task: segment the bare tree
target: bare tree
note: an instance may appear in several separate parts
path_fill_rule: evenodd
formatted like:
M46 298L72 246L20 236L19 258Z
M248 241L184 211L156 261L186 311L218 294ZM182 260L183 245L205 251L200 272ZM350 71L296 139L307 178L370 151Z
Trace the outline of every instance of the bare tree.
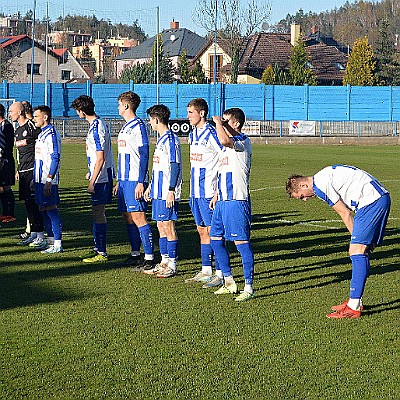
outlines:
M193 20L200 26L207 30L209 34L217 30L218 37L226 40L230 50L231 64L231 83L237 83L239 59L242 46L247 37L257 31L261 25L269 19L271 10L270 3L256 0L249 0L244 7L241 4L241 0L200 0L195 9Z

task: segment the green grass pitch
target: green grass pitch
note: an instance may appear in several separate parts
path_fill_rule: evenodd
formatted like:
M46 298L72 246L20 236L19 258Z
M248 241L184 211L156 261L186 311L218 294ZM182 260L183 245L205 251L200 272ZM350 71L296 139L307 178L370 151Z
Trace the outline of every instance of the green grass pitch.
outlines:
M186 200L181 203L181 218L177 225L179 240L179 275L170 279L158 279L115 266L130 253L125 228L115 203L108 208L109 233L108 238L109 264L96 266L83 265L78 256L92 245L90 204L85 181L85 144L81 142L63 142L60 209L64 225L64 253L48 256L17 246L14 236L22 231L26 219L22 203L17 203L17 222L0 226L0 399L355 399L398 399L400 395L399 352L399 270L400 216L399 171L400 147L302 146L254 145L251 190L253 209L252 243L255 255L255 300L237 304L231 296L217 296L198 285L184 283L184 279L198 271L200 265L198 236ZM358 320L330 320L325 317L331 305L341 302L348 296L350 266L347 251L349 236L339 218L326 204L316 198L306 203L287 199L284 188L286 177L293 173L313 174L328 164L343 163L355 165L373 174L391 191L393 204L384 244L375 250L371 262L371 272L364 295L365 313ZM183 144L184 200L188 197L189 176L188 146ZM230 246L235 277L242 288L243 278L238 253Z

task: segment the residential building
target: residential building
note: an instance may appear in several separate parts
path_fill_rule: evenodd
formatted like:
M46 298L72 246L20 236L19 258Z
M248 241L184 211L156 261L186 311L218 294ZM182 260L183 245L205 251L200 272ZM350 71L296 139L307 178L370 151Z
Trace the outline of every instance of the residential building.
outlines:
M164 54L170 59L173 67L176 68L178 65L178 60L183 51L186 51L188 60L193 59L203 47L206 39L191 31L185 28L180 28L178 21L172 21L169 29L161 31L161 38L163 45ZM154 36L125 52L116 58L116 76L119 77L125 68L139 64L145 63L150 61L152 57L154 45L158 36Z
M89 75L80 65L67 49L48 50L48 56L46 61L46 51L45 46L36 41L34 43L34 63L33 65L34 83L41 83L45 82L46 78L52 82L56 82L61 83L81 81L90 79ZM31 81L32 45L32 39L26 35L0 37L0 50L2 55L1 62L5 64L0 69L3 75L0 79L6 79L10 82L17 83L28 83Z
M0 17L0 35L5 36L18 35L18 33L22 31L26 32L31 30L32 26L32 20L23 19L19 14L15 14L17 15Z
M293 25L290 34L262 32L251 35L243 41L240 53L238 68L238 83L252 84L261 82L262 73L268 65L273 66L277 65L282 69L287 70L292 49L300 35L299 25ZM302 38L306 46L306 51L310 58L307 66L313 70L319 85L341 85L347 63L347 48L329 37L321 34L316 30L309 35ZM218 39L216 48L213 40L209 39L205 45L192 62L199 60L203 66L205 74L210 82L214 82L214 59L216 53L217 81L228 83L230 82L231 69L230 44L228 39Z

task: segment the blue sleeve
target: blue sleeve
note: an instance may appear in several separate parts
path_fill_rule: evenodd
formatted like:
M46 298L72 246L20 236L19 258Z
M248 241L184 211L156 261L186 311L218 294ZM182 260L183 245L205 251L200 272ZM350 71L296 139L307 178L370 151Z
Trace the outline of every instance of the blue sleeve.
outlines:
M59 146L56 134L53 133L51 136L52 139L53 151L51 154L51 163L50 167L49 174L50 175L54 176L57 172L61 157L60 154Z
M169 190L175 190L181 170L181 166L180 163L174 162L172 162L171 165L171 173L169 186Z
M144 182L147 175L149 159L149 145L145 145L138 148L140 161L139 162L139 171L138 182L142 183Z

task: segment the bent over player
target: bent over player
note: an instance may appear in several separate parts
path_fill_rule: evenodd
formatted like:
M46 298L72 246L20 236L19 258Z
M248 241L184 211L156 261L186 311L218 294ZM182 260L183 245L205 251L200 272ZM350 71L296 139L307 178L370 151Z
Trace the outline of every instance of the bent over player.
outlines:
M390 209L391 200L389 193L376 178L364 171L353 166L343 165L333 165L325 168L312 176L293 175L287 179L286 190L290 197L306 201L311 198L317 197L324 201L338 213L351 235L349 251L352 267L352 277L350 283L350 294L349 299L338 305L332 306L333 313L327 314L327 318L357 318L361 316L364 287L370 270L370 252L382 241Z
M232 108L225 111L222 118L218 116L213 116L219 141L225 147L219 158L218 183L218 190L211 203L214 209L210 230L211 246L215 254L216 260L224 275L224 285L214 293L218 295L236 293L238 289L233 277L225 241L233 241L241 256L245 281L244 289L234 301L245 301L254 297L253 287L254 267L254 257L250 242L251 207L249 189L249 183L252 153L251 141L241 130L245 121L245 116L242 110L238 108Z

